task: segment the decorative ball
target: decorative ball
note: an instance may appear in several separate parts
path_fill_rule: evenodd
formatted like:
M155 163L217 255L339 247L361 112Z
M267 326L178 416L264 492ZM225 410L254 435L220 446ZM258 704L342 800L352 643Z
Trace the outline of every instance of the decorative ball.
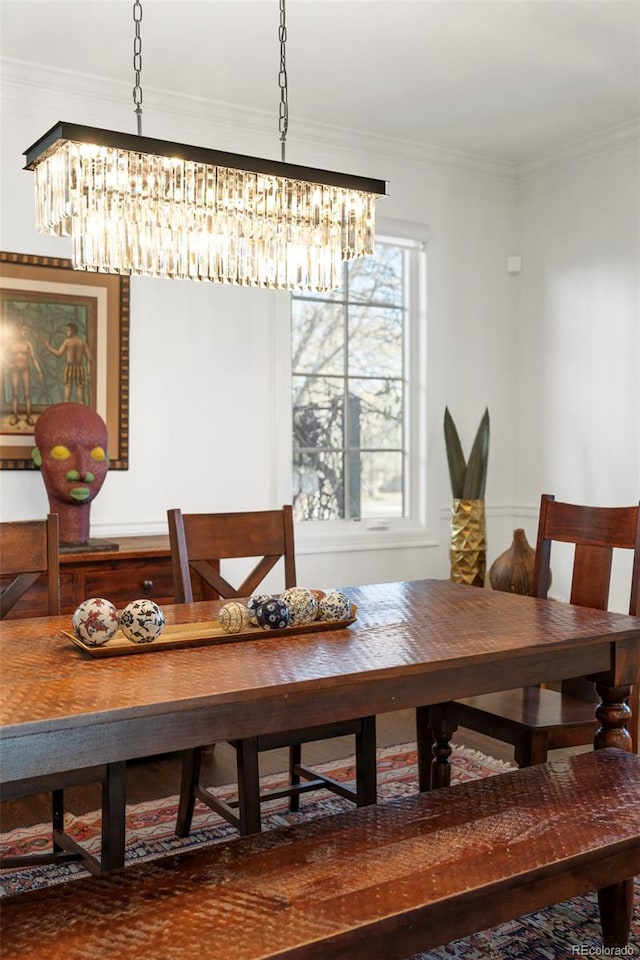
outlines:
M289 609L283 601L275 598L271 598L265 602L258 605L256 609L256 614L257 624L264 629L281 629L287 627L290 622L290 614Z
M266 602L272 599L271 595L267 594L256 594L249 599L247 603L247 608L249 615L249 623L255 626L258 625L256 614L257 607L261 604Z
M316 619L318 612L318 601L311 591L305 588L298 587L289 588L283 592L280 598L286 604L289 609L290 615L290 623L293 625L299 625L311 623Z
M135 643L148 643L153 641L161 634L165 620L163 611L155 602L149 599L138 599L128 604L120 615L120 627L126 638Z
M318 619L325 621L338 621L350 619L351 614L351 602L345 594L339 591L332 591L326 593L319 603Z
M118 616L115 606L109 601L103 598L89 598L79 605L72 616L72 624L75 635L85 643L92 646L101 646L110 640L115 634L118 628Z
M225 632L232 634L238 633L247 628L249 624L249 611L245 605L236 601L232 601L223 605L219 611L218 615L218 619Z

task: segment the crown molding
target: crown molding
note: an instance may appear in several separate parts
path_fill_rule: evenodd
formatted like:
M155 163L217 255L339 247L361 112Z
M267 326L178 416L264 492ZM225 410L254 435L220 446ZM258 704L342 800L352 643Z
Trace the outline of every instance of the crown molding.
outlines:
M517 176L519 181L526 180L556 168L579 162L640 142L640 118L627 124L610 128L592 136L566 144L552 151L547 152L517 166Z
M490 158L420 143L383 137L356 130L297 119L295 125L295 141L302 144L372 157L377 161L388 159L418 167L428 167L516 183L557 168L615 150L640 141L640 119L567 144L521 163ZM36 96L42 109L50 103L53 113L68 112L76 105L92 125L96 122L96 104L102 103L106 113L127 116L134 127L130 84L74 71L48 67L36 63L3 57L0 62L4 102L14 99L23 104L26 95ZM265 140L267 150L272 148L274 140L274 118L271 113L202 97L179 95L171 91L149 87L145 91L145 117L168 128L175 122L202 135L202 128L215 129L217 149L233 149L238 147L237 136ZM81 116L73 120L84 122Z
M46 67L39 64L5 57L0 59L4 101L15 100L23 105L25 98L36 98L41 109L50 107L53 115L68 114L76 105L81 116L73 117L74 122L105 126L96 117L102 104L107 115L112 116L114 110L129 118L133 130L134 118L130 84L63 69ZM429 167L515 183L517 164L439 147L383 137L352 129L297 119L295 123L295 142L327 151L332 148L348 153L374 158L377 165L386 159L422 168ZM145 87L144 119L169 127L174 120L180 128L201 132L203 128L216 130L216 149L238 149L238 131L246 138L265 138L269 150L275 139L274 115L264 111L238 106L208 98L180 95L159 88ZM149 135L164 136L154 130Z

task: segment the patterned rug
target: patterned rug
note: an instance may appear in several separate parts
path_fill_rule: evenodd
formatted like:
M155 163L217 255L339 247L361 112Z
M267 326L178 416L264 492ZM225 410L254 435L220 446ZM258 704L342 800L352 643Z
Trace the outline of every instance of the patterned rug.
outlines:
M640 879L636 879L635 911L630 942L624 952L607 950L602 946L596 895L580 897L419 955L413 960L556 960L573 957L623 956L640 958ZM191 849L233 837L236 830L203 805L197 805L190 838L178 839L173 834L177 811L177 796L160 800L128 805L126 864L139 863L182 850ZM379 802L416 792L417 786L415 744L410 743L378 750ZM3 870L0 876L0 896L8 896L27 890L72 880L87 874L77 863ZM282 799L263 805L263 830L352 808L351 804L324 790L302 795L300 813L290 815ZM452 783L503 773L508 765L467 748L455 746L452 756ZM50 834L46 823L0 835L0 848L3 854L21 854L49 850ZM96 811L77 818L67 815L66 829L73 837L93 852L100 852L100 812ZM355 775L353 756L319 767L340 781L353 782ZM262 779L269 788L286 782L281 774ZM220 787L216 792L225 799L233 795L233 788ZM370 960L386 960L382 956Z

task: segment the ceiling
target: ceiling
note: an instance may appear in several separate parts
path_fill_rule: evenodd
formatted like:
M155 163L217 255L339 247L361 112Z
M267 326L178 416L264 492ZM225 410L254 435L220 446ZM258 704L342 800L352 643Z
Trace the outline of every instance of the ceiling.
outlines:
M317 123L431 147L438 147L518 163L637 120L640 115L640 0L314 0L287 0L287 63L290 119L289 141L295 136L296 121ZM277 137L279 89L278 0L144 0L141 26L143 105L161 104L164 90L272 113ZM124 0L0 0L1 56L41 64L127 84L127 100L122 109L133 130L133 35L132 2Z

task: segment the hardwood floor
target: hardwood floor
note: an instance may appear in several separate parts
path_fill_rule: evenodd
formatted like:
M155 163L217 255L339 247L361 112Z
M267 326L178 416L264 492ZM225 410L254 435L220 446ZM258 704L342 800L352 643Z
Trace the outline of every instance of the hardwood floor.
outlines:
M180 779L180 762L176 755L133 761L127 768L127 799L131 804L178 794ZM41 794L2 804L0 812L0 828L3 832L50 820L50 794ZM377 740L379 748L415 740L415 713L412 709L380 715L377 719ZM221 785L235 782L235 752L229 744L221 743L205 753L204 779L212 785ZM304 763L311 766L353 754L353 736L307 744L303 749ZM501 760L513 760L513 748L499 742L460 728L454 736L455 742L472 748ZM73 787L65 792L65 808L71 813L78 815L100 808L100 785ZM263 776L287 769L287 749L281 749L260 754L260 769Z

